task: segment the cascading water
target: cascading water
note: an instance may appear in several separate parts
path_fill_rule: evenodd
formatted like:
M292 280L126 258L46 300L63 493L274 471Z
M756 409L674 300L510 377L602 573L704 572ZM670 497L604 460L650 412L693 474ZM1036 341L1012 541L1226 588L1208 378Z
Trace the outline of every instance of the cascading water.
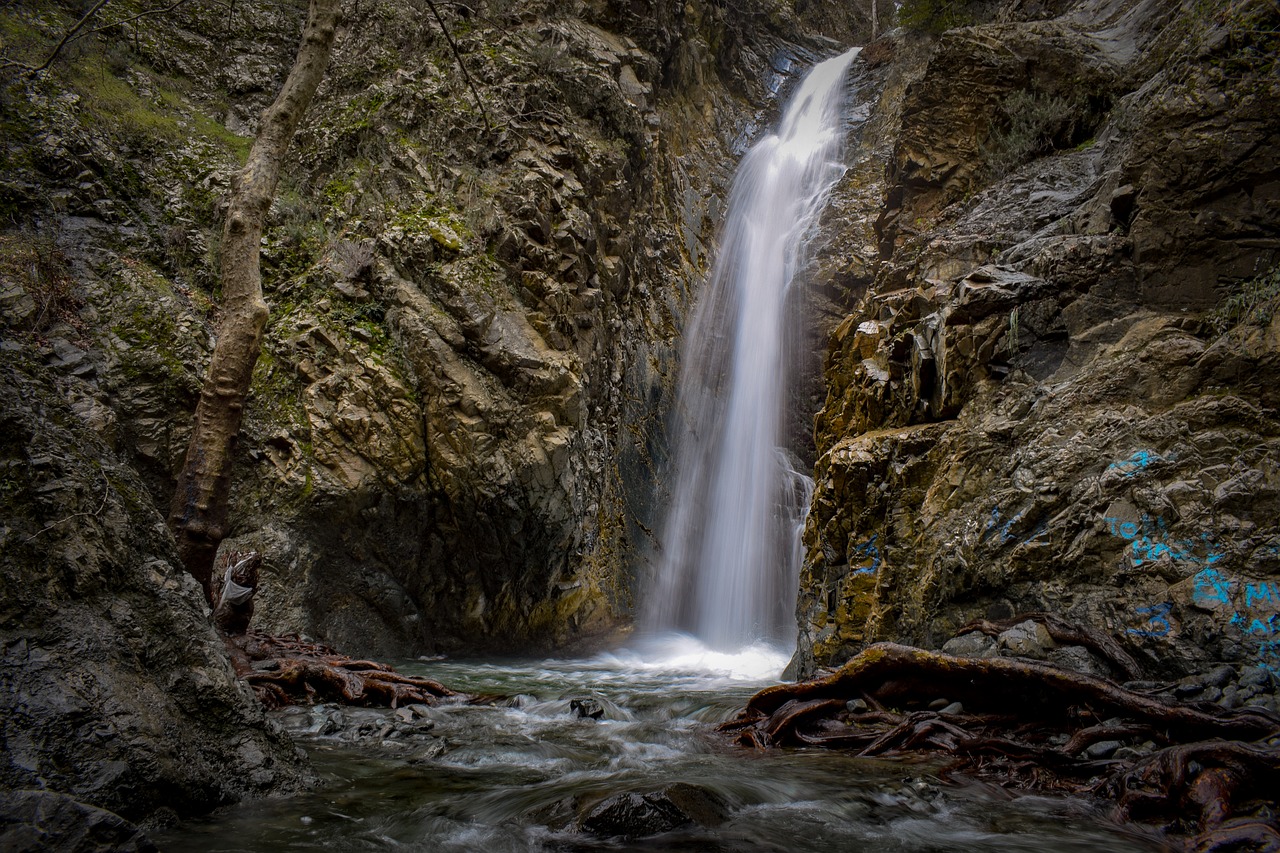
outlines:
M794 601L801 550L798 537L812 487L783 450L784 402L794 360L788 350L797 317L788 308L788 292L802 258L804 237L823 209L828 192L841 175L847 74L857 49L815 65L785 108L778 130L757 142L746 155L735 176L717 260L686 335L677 405L675 479L655 585L643 620L648 630L686 630L718 649L738 647L755 640L791 641L794 634Z

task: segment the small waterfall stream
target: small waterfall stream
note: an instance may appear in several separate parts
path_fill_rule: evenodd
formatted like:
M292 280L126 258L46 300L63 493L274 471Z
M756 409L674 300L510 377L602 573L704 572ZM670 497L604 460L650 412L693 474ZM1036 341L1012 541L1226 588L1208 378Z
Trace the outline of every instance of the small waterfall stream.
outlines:
M801 550L798 537L812 488L782 447L785 398L794 374L795 357L790 350L800 318L787 297L803 255L804 238L822 211L829 191L841 175L848 74L858 48L815 65L790 99L776 131L759 140L746 155L735 177L717 259L685 337L675 430L676 466L657 575L642 621L648 630L685 630L718 649L738 648L756 640L793 642L794 605Z

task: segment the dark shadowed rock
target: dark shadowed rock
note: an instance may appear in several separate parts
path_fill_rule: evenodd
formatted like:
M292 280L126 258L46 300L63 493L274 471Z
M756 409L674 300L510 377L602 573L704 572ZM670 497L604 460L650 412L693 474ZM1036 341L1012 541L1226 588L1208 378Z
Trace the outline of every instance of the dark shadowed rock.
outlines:
M10 853L156 853L157 849L140 829L114 813L83 804L68 796L51 792L18 790L0 793L0 849Z
M675 783L655 792L618 794L607 798L588 808L579 818L578 825L583 831L600 836L610 837L617 836L634 838L658 834L690 824L713 828L727 820L728 806L720 796L703 787L687 783Z
M0 710L0 788L54 790L136 821L163 807L188 816L253 795L296 789L308 779L307 767L284 732L270 722L248 689L234 677L222 642L212 628L201 589L177 564L173 541L135 474L93 435L67 405L48 377L13 352L0 353L0 464L6 486L0 491Z

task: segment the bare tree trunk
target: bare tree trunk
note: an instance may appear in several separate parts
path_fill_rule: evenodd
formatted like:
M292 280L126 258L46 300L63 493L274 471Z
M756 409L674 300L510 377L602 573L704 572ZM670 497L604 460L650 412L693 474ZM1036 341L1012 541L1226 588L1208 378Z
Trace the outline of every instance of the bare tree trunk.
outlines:
M871 22L871 41L877 39L879 34L879 21L877 0L870 0Z
M339 0L311 0L308 18L295 62L274 103L262 114L261 125L244 167L234 178L220 247L222 302L215 347L196 410L193 432L168 518L185 568L210 592L210 580L216 550L226 533L233 449L269 313L262 295L259 252L265 219L275 193L286 150L326 70L330 58L339 12Z

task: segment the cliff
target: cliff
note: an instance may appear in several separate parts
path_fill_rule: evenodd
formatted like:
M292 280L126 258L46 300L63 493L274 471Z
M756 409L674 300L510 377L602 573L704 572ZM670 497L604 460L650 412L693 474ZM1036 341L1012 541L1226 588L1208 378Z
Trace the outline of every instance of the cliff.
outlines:
M547 648L592 642L625 629L655 520L678 335L704 268L736 157L771 116L791 71L836 46L785 4L645 3L490 2L442 6L443 24L463 55L464 73L429 8L408 0L347 8L332 66L296 139L261 251L270 322L239 441L228 546L264 552L257 626L307 634L363 656ZM179 568L164 522L217 318L216 247L228 183L290 64L305 10L297 4L186 4L132 21L142 4L114 2L39 75L5 65L0 106L0 356L4 385L3 645L4 787L54 790L138 820L170 807L186 813L308 781L292 747L235 682L200 598ZM5 62L39 65L84 11L74 4L13 3L0 10L0 46ZM860 23L848 14L822 13L822 27L844 42Z
M1043 7L1009 3L993 21L932 36L901 33L880 45L885 83L872 119L879 131L861 147L823 238L846 249L823 269L830 286L864 290L861 301L832 334L824 372L826 400L816 419L816 491L805 535L797 671L839 664L866 643L885 638L937 648L967 621L1044 609L1121 637L1154 673L1183 674L1223 661L1276 671L1280 565L1276 410L1280 225L1275 8L1262 2L1230 6L1128 1Z

